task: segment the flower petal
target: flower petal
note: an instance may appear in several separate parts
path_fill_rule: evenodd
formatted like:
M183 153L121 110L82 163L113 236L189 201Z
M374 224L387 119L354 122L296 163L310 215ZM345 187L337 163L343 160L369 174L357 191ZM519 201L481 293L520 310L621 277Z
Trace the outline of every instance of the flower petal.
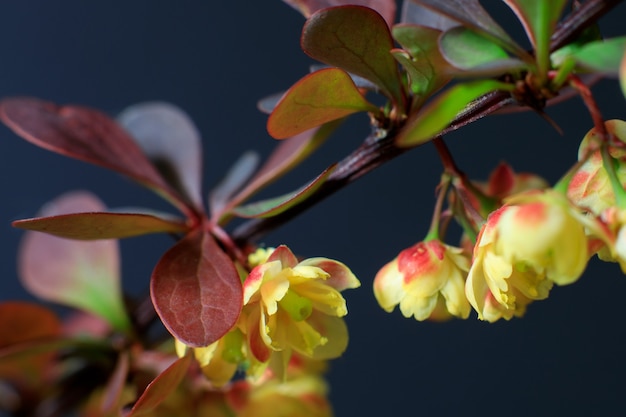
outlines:
M343 263L333 260L320 257L315 258L310 258L301 262L300 265L306 265L315 266L327 272L330 276L326 281L327 284L340 291L347 289L351 289L358 288L361 284L360 282L348 267Z

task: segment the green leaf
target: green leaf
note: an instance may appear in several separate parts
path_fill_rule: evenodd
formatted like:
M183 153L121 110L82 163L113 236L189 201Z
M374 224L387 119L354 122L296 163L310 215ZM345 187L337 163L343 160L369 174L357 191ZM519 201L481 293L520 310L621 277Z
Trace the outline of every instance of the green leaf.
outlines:
M610 75L617 76L619 72L622 59L626 50L626 37L619 37L601 41L603 40L588 43L571 53L571 56L576 62L582 68Z
M312 181L303 187L294 192L281 196L253 203L243 206L236 207L232 212L237 216L250 218L269 217L277 215L291 207L296 205L303 201L317 190L323 184L334 169L335 165L328 168Z
M550 68L550 40L555 27L568 0L503 0L514 12L522 24L535 51L535 58L540 76L545 78Z
M18 263L21 282L31 293L42 299L87 311L102 317L117 330L126 331L130 330L130 324L124 305L120 285L120 258L117 240L104 240L88 242L65 239L50 235L36 232L27 232L24 237L19 250ZM66 193L42 208L42 214L54 216L58 214L74 210L98 211L104 209L104 205L93 195L82 192Z
M476 32L461 26L458 26L447 31L441 36L439 41L442 54L451 64L457 68L464 70L472 70L489 65L492 66L498 62L509 61L509 55L504 49L484 36ZM524 65L522 61L517 61L522 68Z
M625 52L622 57L619 73L619 79L621 88L624 95L626 98L626 52Z
M385 20L375 11L366 7L358 6L341 6L321 10L312 15L304 25L301 41L302 49L311 57L332 66L340 67L348 72L362 77L376 84L398 106L404 108L404 96L396 62L390 53L394 46L392 38Z
M41 232L64 238L82 240L91 240L114 239L132 237L153 233L179 233L187 231L188 227L180 219L168 219L164 217L158 217L152 214L136 213L92 212L85 212L33 218L14 221L12 225L18 228Z
M268 119L267 128L271 136L277 139L285 139L325 123L342 118L353 113L364 111L377 112L377 108L363 97L349 75L343 70L336 68L326 68L305 76L288 90L279 102Z
M433 75L432 66L427 62L423 61L414 61L410 55L406 51L399 49L394 49L391 52L394 57L405 70L408 76L409 86L410 91L416 96L422 96L428 93Z
M416 3L458 22L463 26L483 35L493 42L498 44L508 51L526 61L531 58L526 51L522 48L499 26L482 6L478 0L411 0Z
M403 147L409 147L421 144L429 140L445 129L454 118L459 113L469 104L474 100L491 91L502 89L509 89L510 85L493 80L482 80L466 83L458 84L441 94L426 106L416 116L409 120L397 137L397 145Z
M410 87L413 93L421 95L420 101L424 100L431 94L439 89L451 79L449 73L450 65L442 55L439 49L438 41L441 31L427 27L415 25L396 25L393 29L393 36L397 41L411 56L410 60L396 49L392 51L393 55L405 68L409 74Z

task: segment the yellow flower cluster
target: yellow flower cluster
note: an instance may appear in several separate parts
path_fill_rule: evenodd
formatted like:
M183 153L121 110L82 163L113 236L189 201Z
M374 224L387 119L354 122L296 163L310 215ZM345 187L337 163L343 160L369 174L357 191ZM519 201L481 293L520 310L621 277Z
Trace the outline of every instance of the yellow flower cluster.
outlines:
M236 326L222 338L209 346L202 348L194 348L194 355L204 374L214 386L223 386L230 382L238 369L245 369L251 380L261 380L270 365L276 375L285 375L293 355L321 361L338 357L345 351L348 343L348 331L343 318L347 313L346 301L341 294L342 290L359 287L360 283L348 267L337 261L325 258L311 258L299 261L285 245L274 249L260 249L249 256L250 273L243 279L244 305ZM176 340L176 349L179 356L183 356L189 347Z

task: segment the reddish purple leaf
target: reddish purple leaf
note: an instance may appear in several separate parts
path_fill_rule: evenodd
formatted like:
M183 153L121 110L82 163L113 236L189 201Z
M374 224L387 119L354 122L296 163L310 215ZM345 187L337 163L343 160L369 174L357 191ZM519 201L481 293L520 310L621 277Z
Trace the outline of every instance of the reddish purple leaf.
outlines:
M333 171L336 166L336 164L328 168L324 171L312 181L295 191L281 196L251 203L243 206L238 206L233 209L233 213L240 217L255 218L271 217L279 214L303 201L315 192L327 179Z
M118 117L118 121L132 136L147 156L158 169L166 180L200 210L202 210L201 180L202 176L202 150L200 133L190 117L181 109L171 104L164 102L146 102L127 107Z
M340 124L342 120L337 120L323 125L317 128L311 129L286 140L280 142L269 157L250 182L241 190L236 195L232 196L227 206L225 204L221 210L217 210L212 214L216 217L220 217L236 206L240 204L265 187L284 175L310 155L319 147Z
M89 311L105 319L117 330L127 330L130 326L121 295L120 280L119 249L116 240L104 240L87 242L65 239L50 235L36 232L27 232L24 237L19 251L18 264L21 281L30 292L42 299ZM76 210L95 211L103 210L105 206L92 194L84 192L74 192L63 195L42 208L41 214L51 216Z
M49 362L52 358L60 342L58 338L61 332L61 326L60 321L52 311L42 306L28 302L2 302L0 306L0 380L18 381L22 384L32 384L39 385Z
M131 137L114 121L105 114L90 108L75 106L63 106L33 98L9 98L0 101L0 119L19 136L36 145L54 152L107 168L122 173L165 196L185 212L190 211L181 196L166 183Z
M177 389L187 372L191 362L191 355L187 355L177 360L158 376L149 384L126 417L152 416L154 409L174 391Z
M445 15L438 12L417 4L413 1L409 0L405 0L403 3L400 18L400 24L412 24L439 30L440 31L445 31L460 24L455 20L451 19Z
M179 233L188 231L188 226L179 219L171 220L149 214L137 213L88 212L33 218L14 221L12 225L18 228L41 232L64 238L83 240L117 239L138 236L153 233Z
M395 20L396 8L396 0L283 0L288 4L298 10L307 18L320 9L337 6L346 5L358 5L368 7L377 11L386 21L391 28Z
M260 156L256 153L251 151L247 151L239 157L237 161L233 164L224 177L211 191L208 198L209 207L213 216L219 217L219 214L224 212L224 208L236 193L242 189L245 184L251 177L258 168L260 160Z
M151 282L151 296L156 310L167 329L179 340L189 346L196 347L207 346L220 338L235 324L242 307L243 295L240 277L232 261L217 244L213 237L207 232L196 230L187 235L163 255L153 272Z

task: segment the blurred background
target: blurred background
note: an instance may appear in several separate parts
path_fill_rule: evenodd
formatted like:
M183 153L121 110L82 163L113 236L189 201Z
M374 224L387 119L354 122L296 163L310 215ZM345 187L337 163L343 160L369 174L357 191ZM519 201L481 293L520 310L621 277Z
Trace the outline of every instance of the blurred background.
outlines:
M478 321L474 313L468 320L434 323L404 319L398 310L389 315L378 307L370 287L377 270L403 249L422 239L428 228L441 168L433 146L426 144L383 166L264 238L266 245L288 244L298 255L331 257L347 263L362 281L362 288L346 293L351 343L345 355L330 364L331 399L337 416L444 415L578 416L623 415L626 371L625 278L617 265L593 261L580 281L571 286L555 288L547 301L532 303L525 318L491 324ZM155 99L171 102L188 112L203 134L205 193L218 182L230 165L247 149L267 155L275 144L265 130L266 117L256 109L257 99L285 89L307 73L311 60L298 48L303 16L278 0L240 3L150 0L87 2L78 0L3 2L0 11L0 97L23 95L95 107L113 116L131 104ZM43 204L67 190L84 189L95 192L109 207L140 206L172 210L156 196L116 174L44 151L17 138L6 127L0 127L0 300L33 299L19 284L14 261L22 232L10 227L11 220L33 216ZM462 169L475 179L484 179L501 160L506 160L518 171L536 171L553 184L575 160L579 141L593 125L580 99L576 98L547 110L564 131L563 137L537 115L526 113L488 117L445 138ZM356 147L368 133L367 118L355 115L312 158L267 191L266 195L277 195L295 189ZM122 241L123 285L133 295L145 293L152 267L172 242L168 236L149 236ZM626 118L626 105L614 79L593 87L605 118ZM623 34L624 4L600 22L606 37ZM510 13L499 5L492 5L499 21L518 38L523 32Z

